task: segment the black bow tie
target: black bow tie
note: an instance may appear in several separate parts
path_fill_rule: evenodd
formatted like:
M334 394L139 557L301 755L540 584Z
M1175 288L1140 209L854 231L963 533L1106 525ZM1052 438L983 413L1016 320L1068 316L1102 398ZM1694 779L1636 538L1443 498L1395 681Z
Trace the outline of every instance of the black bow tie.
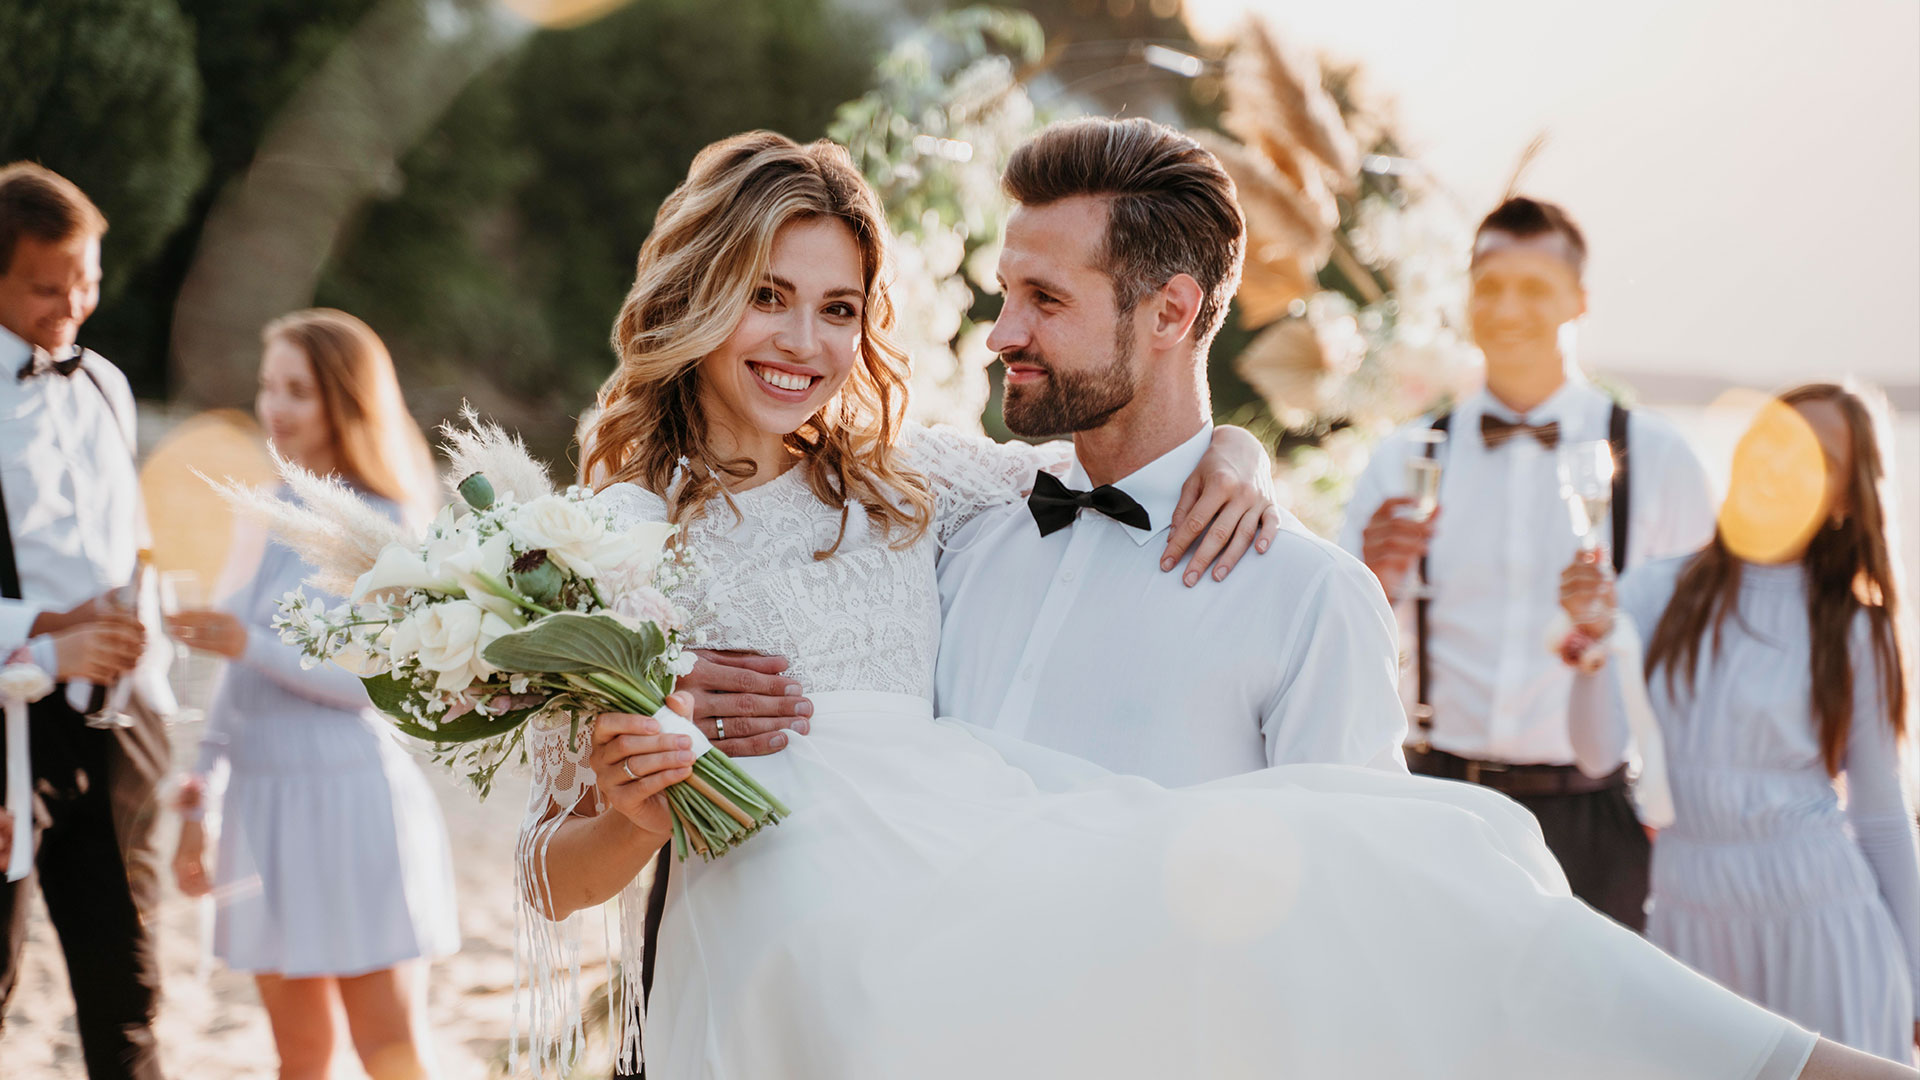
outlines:
M1137 501L1123 491L1109 485L1102 485L1089 492L1071 489L1052 474L1043 471L1038 473L1028 503L1041 535L1045 536L1072 525L1081 509L1092 509L1126 525L1144 530L1151 529L1149 514Z
M46 351L36 348L18 370L17 379L22 381L35 376L49 374L56 374L62 377L69 377L80 368L83 351L77 348L73 351L73 355L64 359L56 360Z
M1497 447L1521 434L1530 435L1547 449L1554 449L1559 442L1560 432L1557 420L1538 425L1527 425L1521 422L1511 421L1489 414L1483 414L1481 418L1481 432L1484 445L1489 448Z

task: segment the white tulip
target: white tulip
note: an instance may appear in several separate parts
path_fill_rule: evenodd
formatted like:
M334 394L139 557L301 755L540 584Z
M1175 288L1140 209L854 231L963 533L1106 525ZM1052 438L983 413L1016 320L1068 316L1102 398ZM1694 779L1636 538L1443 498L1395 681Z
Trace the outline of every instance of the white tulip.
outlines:
M636 522L622 529L610 530L593 554L592 562L601 575L643 581L650 580L652 573L664 556L667 544L677 532L676 526L663 522Z
M456 591L457 583L437 566L430 565L413 549L401 544L391 544L381 550L373 567L356 580L351 599L357 603L370 594L388 590L425 589L443 592Z

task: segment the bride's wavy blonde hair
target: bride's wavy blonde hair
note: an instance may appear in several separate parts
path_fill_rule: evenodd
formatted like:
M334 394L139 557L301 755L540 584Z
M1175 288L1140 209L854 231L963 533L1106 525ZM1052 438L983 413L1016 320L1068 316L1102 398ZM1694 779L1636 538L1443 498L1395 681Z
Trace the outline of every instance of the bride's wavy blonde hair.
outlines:
M856 505L900 547L919 539L932 519L932 502L924 478L896 462L891 451L902 427L910 360L887 336L895 320L886 280L888 232L879 202L842 147L823 139L803 146L780 134L762 131L737 135L708 146L694 159L686 179L663 203L639 254L636 278L614 325L613 342L620 364L599 392L600 415L583 441L583 473L600 487L627 480L665 496L674 522L694 520L713 495L727 496L727 480L753 476L751 460L721 460L713 448L700 396L700 364L732 336L768 270L776 233L788 223L818 217L834 217L849 226L861 254L865 295L858 359L842 389L799 429L784 438L817 497L841 511L840 536L816 558L829 557L844 538L849 508Z

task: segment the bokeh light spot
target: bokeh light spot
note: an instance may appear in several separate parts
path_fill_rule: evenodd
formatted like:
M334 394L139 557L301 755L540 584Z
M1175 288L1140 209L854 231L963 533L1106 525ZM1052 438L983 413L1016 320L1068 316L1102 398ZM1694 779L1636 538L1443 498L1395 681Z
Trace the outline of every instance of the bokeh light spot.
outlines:
M1827 466L1820 443L1813 429L1795 408L1774 400L1761 406L1735 448L1729 478L1728 494L1718 518L1724 542L1735 556L1751 562L1766 563L1782 561L1799 553L1818 527L1826 506Z

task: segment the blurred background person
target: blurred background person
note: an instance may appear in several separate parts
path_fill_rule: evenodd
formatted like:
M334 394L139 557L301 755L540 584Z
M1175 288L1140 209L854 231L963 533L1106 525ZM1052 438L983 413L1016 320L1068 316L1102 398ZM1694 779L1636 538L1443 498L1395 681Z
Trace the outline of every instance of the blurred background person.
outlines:
M0 503L0 640L13 642L97 625L114 627L123 645L92 677L63 686L30 706L29 753L38 829L35 874L66 960L83 1060L91 1078L161 1076L152 1024L161 982L150 920L159 896L153 840L157 782L168 767L165 717L173 707L161 648L150 648L137 609L136 580L147 529L134 463L134 401L126 379L112 363L76 344L78 332L97 307L105 217L78 187L51 171L23 161L0 169ZM0 1015L16 984L26 934L29 878L0 884L0 923L7 937L0 959Z
M1619 581L1618 604L1645 640L1644 668L1581 679L1644 678L1662 733L1677 818L1654 845L1650 938L1678 958L1737 992L1835 1041L1904 1063L1913 1063L1920 968L1920 859L1900 748L1913 699L1880 408L1856 389L1821 382L1792 389L1762 411L1737 448L1728 496L1714 540L1694 554L1638 568ZM1570 617L1597 611L1588 633L1605 634L1616 606L1607 567L1589 564L1569 569L1561 590ZM1626 721L1618 706L1580 736L1582 759L1612 760L1624 749Z
M1415 772L1485 784L1512 796L1535 814L1576 895L1628 927L1643 930L1650 846L1631 805L1624 758L1594 777L1577 770L1568 726L1573 675L1541 645L1557 613L1559 573L1574 559L1578 544L1563 497L1557 452L1566 446L1611 440L1624 471L1612 494L1628 503L1594 526L1625 566L1697 549L1712 534L1713 502L1706 473L1677 430L1647 411L1628 412L1585 378L1569 354L1572 326L1587 312L1585 238L1568 214L1554 204L1516 196L1485 217L1474 238L1467 320L1485 360L1486 385L1436 420L1418 420L1380 445L1357 483L1340 542L1365 561L1403 613L1403 639L1413 651L1408 764ZM1437 502L1423 518L1408 486L1414 461L1439 467Z
M184 893L216 897L213 952L232 969L253 973L272 1028L284 1080L326 1077L337 1043L335 1009L343 1006L348 1033L366 1071L377 1080L433 1076L425 1018L427 962L457 950L452 863L441 812L418 767L371 708L360 679L331 663L308 669L271 626L280 597L301 585L312 569L287 547L268 541L254 574L220 610L186 611L168 618L168 632L190 647L224 656L232 663L211 709L196 767L178 799L183 819L173 869ZM255 412L280 456L316 474L336 476L403 516L430 499L431 462L423 435L406 412L389 354L370 327L342 311L316 309L285 316L266 327ZM204 818L221 762L230 767L211 879L206 866Z

